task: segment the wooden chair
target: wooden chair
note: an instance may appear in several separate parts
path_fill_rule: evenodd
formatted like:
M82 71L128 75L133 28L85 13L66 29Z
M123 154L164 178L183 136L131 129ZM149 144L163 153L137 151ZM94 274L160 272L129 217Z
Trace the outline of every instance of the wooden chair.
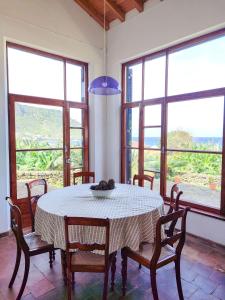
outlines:
M108 219L89 218L75 217L70 217L64 216L65 224L65 228L66 250L66 258L67 278L68 300L71 300L71 284L75 272L87 272L104 273L104 281L103 300L107 300L108 286L108 280L110 265L112 268L111 287L114 291L114 282L116 267L116 252L109 254L109 244L110 224ZM69 226L75 226L73 225L86 226L93 226L105 228L105 240L104 244L93 243L91 244L82 244L78 242L70 240L69 233ZM104 251L104 255L96 254L91 251L100 250ZM75 250L77 252L70 252Z
M44 194L47 193L47 183L45 179L37 179L27 183L26 184L28 195L28 206L31 219L32 231L33 232L35 231L34 224L34 218L37 202L40 197ZM39 193L36 195L32 195L32 191L34 187L38 187L43 188L43 193Z
M128 257L132 259L141 264L150 270L150 274L151 284L153 295L154 300L159 300L158 296L156 278L156 270L172 262L175 262L176 277L179 299L182 300L184 299L182 289L180 271L180 259L182 250L185 242L186 228L186 219L187 213L190 209L189 206L188 208L181 210L165 216L160 217L157 223L156 228L156 236L154 244L144 243L140 245L140 249L138 251L134 251L129 248L123 248L121 252L122 256L122 287L123 297L126 293L127 273L127 259ZM170 237L162 238L161 233L163 232L162 227L169 222L176 221L181 218L181 230L174 234ZM175 242L177 242L175 247L173 246Z
M150 189L153 190L154 176L146 175L134 175L133 180L133 185L135 185L135 183L138 179L139 185L140 186L144 186L144 181L146 181L150 182Z
M93 184L95 181L95 173L93 172L77 172L73 173L73 182L75 186L77 184L76 179L80 177L82 177L82 183L90 183L90 178L93 178Z
M12 277L9 284L9 288L12 288L20 265L21 256L21 252L23 251L25 260L25 269L22 284L18 295L16 300L20 300L24 291L27 281L29 272L30 264L30 257L44 253L49 252L49 259L50 267L52 268L53 259L53 255L54 245L48 243L41 240L40 236L36 235L34 232L24 235L22 229L22 221L20 209L14 204L10 198L6 198L8 202L10 207L11 217L11 228L15 236L16 240L17 248L17 252L16 261Z
M169 205L169 209L167 213L167 215L168 215L179 210L179 203L180 197L183 193L183 191L180 191L179 186L176 184L174 184L171 189L170 201ZM175 219L174 221L172 221L168 227L169 228L165 228L165 232L168 237L172 236L177 222Z

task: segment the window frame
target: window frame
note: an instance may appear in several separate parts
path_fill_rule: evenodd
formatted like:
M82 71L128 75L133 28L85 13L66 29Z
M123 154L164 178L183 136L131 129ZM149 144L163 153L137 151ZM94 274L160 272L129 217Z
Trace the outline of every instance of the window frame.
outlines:
M126 165L125 166L126 156L126 127L125 112L127 108L139 107L140 112L139 119L139 162L138 169L140 174L143 174L144 170L144 107L149 105L158 104L162 104L161 121L162 130L161 133L161 158L160 193L166 202L170 199L166 195L166 162L167 152L171 151L171 149L167 149L167 130L168 108L168 103L175 102L193 100L215 97L216 96L220 96L224 97L224 120L225 118L225 87L182 94L168 96L168 68L169 54L180 50L189 48L225 35L225 28L204 35L178 44L144 56L129 61L122 64L122 77L121 84L122 88L121 101L121 182L125 183ZM144 77L145 61L158 57L164 55L166 56L165 71L165 93L164 97L144 100L144 83L145 79ZM138 63L142 63L142 98L140 101L130 102L126 102L126 68ZM223 123L222 156L221 183L221 201L219 209L187 201L181 201L181 205L190 206L195 210L203 213L219 215L220 217L224 218L225 214L225 119ZM207 151L207 153L215 153L215 151ZM183 152L191 152L189 150Z
M9 154L10 176L10 194L13 200L17 202L17 193L16 160L16 153L18 150L16 149L15 132L15 103L34 104L48 105L62 108L63 118L62 122L63 128L63 145L62 149L63 153L63 174L64 172L63 180L64 186L68 186L70 179L70 174L71 166L66 165L66 161L70 156L70 150L79 149L83 149L83 164L82 168L85 170L89 170L89 109L88 86L88 63L47 52L11 42L7 41L6 44L7 62L7 72L8 94L8 106L9 128ZM56 99L34 96L9 93L9 83L8 60L8 48L11 48L24 51L33 54L61 61L63 64L63 77L64 99ZM66 82L66 64L68 63L74 64L82 67L84 71L83 79L85 84L84 87L85 91L84 96L84 101L82 102L68 101L66 93L67 89ZM82 147L70 147L70 126L69 122L70 118L70 108L82 109L83 115L83 143ZM25 199L21 198L18 201L22 206ZM66 145L69 145L68 150ZM21 151L25 151L23 148Z

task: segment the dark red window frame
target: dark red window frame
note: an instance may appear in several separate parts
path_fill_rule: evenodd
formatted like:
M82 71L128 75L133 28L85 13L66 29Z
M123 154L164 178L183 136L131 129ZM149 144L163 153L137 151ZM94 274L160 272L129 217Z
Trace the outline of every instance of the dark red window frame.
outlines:
M88 171L89 169L89 116L88 93L88 63L87 63L51 53L10 42L6 42L6 47L7 51L9 47L31 53L61 61L64 66L64 98L63 100L25 95L15 94L10 94L8 91L8 103L9 125L9 145L10 167L10 193L13 200L17 202L16 184L16 154L15 131L15 118L14 114L16 101L17 102L48 105L61 107L63 111L63 144L64 162L70 157L70 149L75 149L69 147L69 150L65 151L65 145L69 145L69 129L70 108L78 108L83 110L83 147L76 147L76 149L83 149L83 170ZM67 101L66 90L66 63L71 63L83 67L84 71L85 93L84 98L84 102ZM64 186L68 185L70 180L70 174L69 167L64 163ZM20 199L18 202L23 208L24 199ZM9 79L8 84L9 86Z
M167 149L167 109L168 103L181 101L185 101L218 96L223 96L225 101L225 87L214 89L182 94L169 96L167 95L168 87L168 58L171 53L179 50L191 47L196 45L225 35L225 27L223 29L201 36L151 54L140 57L122 64L122 78L121 117L121 182L125 183L126 177L126 150L129 148L126 144L126 109L130 108L139 107L140 111L139 126L139 148L135 148L139 150L139 164L138 169L140 174L144 174L144 136L142 128L144 128L144 107L148 105L157 104L162 104L162 110L161 151L160 193L166 202L168 198L166 195L166 152L173 149ZM144 100L144 68L142 68L142 98L140 101L130 102L126 102L126 70L128 66L140 63L144 64L145 61L151 58L154 58L162 55L166 55L165 76L165 96L158 98L148 100ZM181 204L185 206L187 205L192 207L196 211L204 214L204 212L210 215L220 215L223 219L225 215L225 120L223 126L222 159L222 169L221 173L222 177L221 184L221 202L220 209L209 207L203 205L185 201L181 201ZM207 151L207 153L216 153L212 151ZM224 118L225 116L225 106L224 108Z

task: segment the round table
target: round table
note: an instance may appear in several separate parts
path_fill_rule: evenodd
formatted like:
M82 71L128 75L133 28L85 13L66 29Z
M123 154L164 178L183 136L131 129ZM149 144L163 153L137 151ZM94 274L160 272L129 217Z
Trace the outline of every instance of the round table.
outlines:
M40 235L42 240L54 244L55 248L65 249L64 220L64 216L99 218L109 218L110 222L110 254L126 246L137 251L141 242L154 242L155 230L157 220L163 213L163 200L159 194L146 188L125 184L117 184L109 199L100 199L93 197L90 188L90 184L80 184L82 185L71 186L49 192L41 197L38 201L35 216L35 230L36 234ZM90 243L94 242L103 243L105 239L104 229L97 227L70 226L70 238L77 241L85 243Z

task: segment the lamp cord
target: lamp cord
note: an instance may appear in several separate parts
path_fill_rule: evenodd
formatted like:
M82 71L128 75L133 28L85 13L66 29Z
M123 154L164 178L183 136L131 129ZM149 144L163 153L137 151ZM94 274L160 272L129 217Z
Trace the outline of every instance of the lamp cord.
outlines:
M107 53L106 44L106 5L105 0L103 0L104 2L104 70L105 76L107 76L107 72L106 61L106 51Z

